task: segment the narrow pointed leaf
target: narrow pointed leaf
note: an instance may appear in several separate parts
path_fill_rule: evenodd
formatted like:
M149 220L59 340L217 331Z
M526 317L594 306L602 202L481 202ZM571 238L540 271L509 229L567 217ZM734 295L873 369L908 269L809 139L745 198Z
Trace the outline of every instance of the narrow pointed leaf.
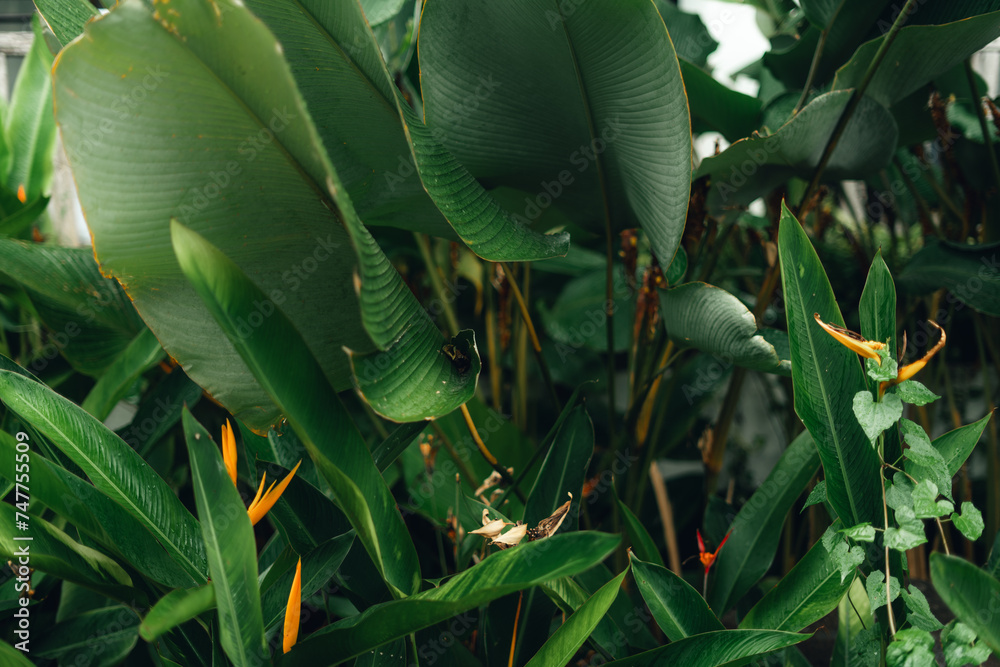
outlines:
M214 584L210 582L201 586L188 589L175 589L160 599L146 615L139 628L139 634L146 642L153 642L165 633L205 612L215 608L216 602Z
M618 498L618 507L621 514L626 532L631 542L631 551L639 560L665 568L665 563L654 541L644 525L622 501Z
M109 366L81 404L84 409L100 420L105 420L115 406L124 396L141 375L159 362L165 355L157 339L150 330L144 328L121 354L118 359Z
M338 571L354 541L355 534L351 531L325 542L302 556L301 599L306 601L329 583L329 588L333 588L331 581ZM290 567L269 587L262 591L262 606L265 628L270 628L282 620L285 612L295 571L295 563L289 563Z
M688 667L715 667L747 664L751 658L794 645L809 638L812 635L768 630L751 630L738 629L707 632L680 640L659 648L614 662L622 667L666 667L676 665Z
M419 571L414 547L400 516L394 499L374 464L371 454L345 408L319 368L295 327L278 308L250 336L240 337L239 326L261 296L259 290L235 265L197 234L174 223L174 244L182 267L213 316L281 413L285 415L321 473L330 484L339 504L350 520L376 567L390 586L403 595L415 592L419 581Z
M552 205L571 212L581 224L601 232L607 215L617 224L639 224L645 230L662 265L668 266L681 237L690 192L690 125L680 68L663 22L651 1L631 0L613 5L583 2L568 13L546 0L517 3L464 3L457 0L441 0L425 5L420 28L419 50L424 111L428 127L439 134L442 144L477 178L530 193L516 213L531 221Z
M731 532L713 567L714 575L709 584L709 604L719 617L741 598L769 569L776 552L784 519L817 471L820 459L813 439L808 432L803 432L790 444L762 484L734 518L730 528Z
M149 530L187 574L199 583L204 582L208 573L203 543L197 522L161 477L122 440L81 408L40 383L10 371L0 370L0 400L43 434L87 475L95 486L124 508Z
M740 628L751 628L781 630L797 632L822 618L835 609L855 580L852 575L842 581L839 564L821 540L817 542L801 560L750 610L740 623Z
M670 641L677 641L693 635L725 629L699 592L692 588L685 580L664 567L642 561L632 555L630 560L637 586L656 623Z
M56 135L56 125L52 110L53 106L51 78L50 73L53 63L53 57L45 42L39 18L33 17L32 28L35 37L32 46L21 65L4 121L11 152L11 163L4 182L11 191L16 191L23 185L27 202L50 193L53 170L53 163Z
M624 578L628 571L627 567L623 572L603 586L569 617L552 635L527 663L527 667L543 667L547 665L560 665L568 663L598 625L616 598Z
M485 560L453 577L439 587L399 600L376 605L355 616L345 619L314 633L295 647L286 657L285 664L327 664L345 661L395 639L429 626L508 594L560 577L574 575L599 563L613 551L619 540L618 536L589 532L574 532L528 543L490 555Z
M853 413L853 398L865 385L861 367L856 356L819 327L813 316L818 312L824 320L843 327L843 320L822 265L807 236L794 216L783 206L779 232L779 251L792 357L792 377L796 412L813 437L823 465L829 502L845 524L880 521L877 456Z
M185 410L182 417L189 456L195 498L218 610L222 646L230 660L239 667L257 666L268 659L261 609L254 533L241 496L229 478L219 448L211 439L207 431Z
M1000 607L1000 581L964 559L939 553L932 553L930 561L931 577L934 588L958 619L973 629L982 641L986 642L994 652L1000 654L1000 624L997 620L996 616Z
M524 520L529 526L533 526L543 519L551 515L553 511L571 498L566 493L572 494L571 517L565 523L575 528L577 523L576 516L579 512L579 505L582 500L582 487L594 448L594 436L593 425L585 407L580 404L570 412L550 447L527 500L525 508Z

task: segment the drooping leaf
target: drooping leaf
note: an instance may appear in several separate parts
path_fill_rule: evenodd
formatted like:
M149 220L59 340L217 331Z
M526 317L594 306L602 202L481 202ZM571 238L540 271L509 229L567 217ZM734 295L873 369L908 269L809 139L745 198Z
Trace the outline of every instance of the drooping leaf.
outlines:
M1000 581L962 558L932 552L930 559L931 578L935 589L957 618L974 630L977 635L996 652L1000 653L1000 629L995 618L996 610L1000 604Z
M970 246L928 239L925 246L915 254L899 277L899 282L908 289L920 295L944 287L962 303L982 313L996 317L1000 315L1000 261L998 257L1000 243Z
M938 26L905 26L900 30L864 93L887 108L970 56L1000 36L1000 12L993 12ZM847 64L839 69L833 85L834 90L853 88L861 82L883 39L878 38L862 45ZM934 50L926 47L931 43L938 45Z
M812 635L768 630L749 630L738 629L708 632L686 638L669 644L616 662L620 667L665 667L669 665L684 665L688 667L716 667L720 665L744 664L751 658L787 647L808 639Z
M789 121L769 136L754 136L734 144L718 155L704 158L694 177L710 176L714 186L708 199L711 206L747 204L793 176L809 178L820 160L829 138L851 95L849 91L836 91L821 95L814 99ZM866 97L859 104L832 154L824 174L826 180L838 180L862 177L888 164L896 147L897 128L891 114L880 105Z
M925 596L920 589L911 584L908 590L901 590L902 596L907 606L907 620L914 626L926 631L933 631L941 629L943 626L933 613Z
M700 594L683 579L663 566L645 562L632 555L630 559L637 586L656 623L670 641L676 641L690 636L725 629Z
M839 564L820 540L806 554L747 614L740 623L740 628L751 628L798 631L825 616L834 609L853 583L853 576L842 580Z
M781 532L780 528L793 504L805 489L810 479L816 474L820 459L813 439L808 432L803 432L790 444L762 484L733 520L729 537L714 566L714 578L710 579L708 603L719 616L739 600L769 569L777 549Z
M164 353L158 341L150 330L144 328L122 352L118 359L107 368L80 406L98 419L103 421L141 375L152 367L164 357Z
M773 345L762 336L752 313L733 295L717 287L704 283L688 283L660 293L661 315L669 336L679 344L696 348L750 369L786 374L790 373L790 361L781 359Z
M188 589L175 589L163 597L152 607L143 620L139 628L139 634L146 642L153 642L166 632L206 611L215 608L216 602L214 584L210 582L201 586Z
M533 193L524 200L522 217L532 221L552 205L571 213L578 223L602 232L608 215L615 225L643 226L662 265L668 266L680 239L689 198L690 126L679 65L662 20L651 2L632 0L612 6L598 3L577 5L572 12L563 12L545 0L471 5L445 0L426 5L421 21L419 50L424 111L429 128L439 133L443 145L477 178ZM490 93L477 93L471 101L468 91L482 91L488 82Z
M31 654L41 659L58 660L60 664L84 664L96 667L110 667L121 663L132 651L138 640L137 630L140 620L135 610L123 605L116 605L85 612L55 624L40 644L32 646Z
M322 372L293 324L277 309L263 321L252 336L240 336L239 324L261 295L256 286L216 249L195 233L174 223L174 242L184 273L190 278L198 293L247 366L266 390L269 398L286 417L320 472L332 488L339 505L351 522L376 567L394 591L403 596L418 589L419 573L415 550L384 479L375 467L371 454L346 409Z
M857 357L828 334L816 322L813 315L818 312L824 320L843 327L843 320L823 268L808 238L790 211L783 206L779 232L779 250L792 356L792 377L796 412L813 435L824 468L828 499L845 524L855 525L866 521L877 523L881 516L877 455L853 413L852 402L856 393L864 388L864 381Z
M528 543L493 554L477 565L456 575L439 587L403 599L372 606L360 614L342 620L312 634L293 648L286 658L294 664L330 663L331 658L336 661L344 661L390 641L505 595L552 579L575 574L600 562L618 545L618 536L599 533L574 532Z
M564 664L570 661L574 655L587 639L605 615L618 594L623 580L628 571L627 567L623 572L603 586L571 615L549 638L527 663L527 667L542 667L546 665Z
M124 442L84 410L40 383L12 371L0 370L0 400L43 434L61 451L83 470L95 486L133 515L167 550L171 557L198 583L205 582L208 573L203 544L197 522L161 477Z
M965 537L971 541L977 541L982 534L985 527L981 513L971 502L965 501L961 507L961 514L956 513L952 514L951 518L956 527Z
M193 487L217 606L221 633L220 641L229 659L239 667L257 666L268 659L262 618L254 531L239 493L229 478L219 447L212 440L207 432L186 409L182 417L191 467Z

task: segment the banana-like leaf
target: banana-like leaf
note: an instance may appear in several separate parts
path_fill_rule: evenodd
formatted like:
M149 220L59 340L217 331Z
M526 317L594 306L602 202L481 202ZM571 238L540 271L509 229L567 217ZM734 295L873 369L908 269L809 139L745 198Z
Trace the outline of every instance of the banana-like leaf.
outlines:
M173 226L174 245L183 270L212 315L280 412L286 417L321 473L331 485L339 505L348 517L376 567L396 594L402 596L416 591L419 585L419 572L415 549L384 479L375 467L371 454L345 408L294 326L278 308L248 336L241 336L239 325L262 296L258 288L225 256L202 237L176 222Z
M929 26L919 25L904 27L900 30L864 93L888 108L966 59L1000 36L1000 12L992 12L943 25ZM879 37L860 46L848 63L839 69L833 84L833 90L853 88L862 81L883 39ZM936 48L927 48L927 44L934 44Z
M706 632L673 642L665 646L614 662L622 667L666 667L676 665L688 667L716 667L750 663L748 659L787 647L808 639L812 635L768 630L748 630L739 629Z
M943 288L948 289L955 298L978 311L996 317L1000 317L1000 243L971 246L928 239L926 246L916 253L899 277L899 281L902 286L917 293L924 293Z
M356 258L327 188L328 174L314 128L274 38L247 10L230 1L176 0L162 22L138 0L129 0L86 26L86 36L64 48L55 71L55 98L62 135L102 271L120 280L147 324L192 378L254 430L265 430L279 415L258 383L183 276L170 244L170 218L175 217L206 236L253 278L266 297L240 328L247 334L280 305L306 341L330 383L339 390L352 386L343 345L362 352L374 348L360 322L351 271Z
M861 335L869 340L887 343L890 358L897 359L896 321L896 292L892 277L879 249L871 264L859 304L859 311L861 326ZM885 438L884 460L897 461L902 453L898 430L889 428ZM878 382L865 375L866 384L873 396L878 394Z
M754 316L735 296L715 286L699 282L685 284L660 293L661 315L670 337L680 345L693 347L747 368L786 375L790 373L790 362L780 357L774 345L766 340L758 329Z
M571 662L574 655L591 634L605 615L617 596L623 580L628 571L628 567L623 572L603 586L572 614L550 637L528 662L526 667L543 667L547 665L562 665Z
M214 584L210 582L201 586L187 589L175 589L159 600L147 614L139 628L139 634L146 642L153 642L166 632L187 621L192 619L205 612L215 608L216 602Z
M574 575L599 563L611 553L620 541L617 535L589 532L574 532L531 542L491 555L475 566L458 574L439 587L406 598L373 606L358 615L345 619L314 633L300 643L287 655L283 664L327 664L345 661L383 644L439 622L508 594L557 578Z
M302 557L301 600L307 600L330 582L339 569L354 541L353 530L325 542ZM281 620L285 612L290 589L294 578L296 558L288 561L288 567L277 577L273 584L262 591L261 601L265 628L270 628Z
M0 369L0 398L8 407L40 432L82 469L94 485L136 518L163 546L182 569L198 583L206 582L208 571L203 543L197 522L161 477L124 442L110 430L81 408L40 383L21 374Z
M329 3L322 0L304 0L295 4L277 0L249 0L248 7L270 27L282 44L287 59L326 148L361 215L369 224L378 223L450 235L456 233L478 255L493 260L532 260L564 254L568 251L568 234L543 235L532 231L525 223L506 213L456 159L445 149L395 87L357 0ZM331 89L337 90L336 100L331 98ZM454 232L443 223L442 213Z
M19 560L27 554L29 567L77 584L117 600L130 602L134 599L144 599L144 595L132 587L134 582L120 565L103 553L79 543L41 517L28 515L25 520L10 503L0 503L0 556L20 567ZM26 525L27 528L18 529L17 525Z
M735 143L718 155L704 158L694 178L710 175L714 186L708 200L712 207L746 204L793 176L809 177L819 162L827 143L851 95L851 91L836 91L818 96L786 123L769 136L754 136ZM861 177L888 164L896 148L897 128L890 111L865 96L859 104L832 154L824 173L827 181Z
M711 610L703 597L682 578L664 567L642 561L631 555L630 561L638 588L657 624L670 641L677 641L697 634L725 629L722 624Z
M831 552L821 541L817 541L801 560L750 610L740 623L740 628L770 629L797 632L830 613L835 608L853 583L855 577L849 576L842 583L839 563L833 558Z
M665 568L665 564L661 555L647 529L629 508L618 498L618 506L624 525L626 533L631 541L630 554L634 553L637 558L650 564Z
M21 66L4 122L11 155L9 170L5 175L4 184L10 190L18 193L23 185L24 201L31 201L49 193L53 171L53 159L56 136L56 125L52 110L52 86L50 73L53 63L53 57L45 42L39 19L35 17L31 23L35 39Z
M65 46L82 32L87 21L94 17L99 16L98 10L88 0L36 0L35 4L42 17L62 46Z
M869 521L877 524L881 519L878 457L852 411L853 396L865 388L864 375L857 356L825 332L815 321L814 314L818 312L824 321L843 326L844 322L822 265L806 234L790 211L783 204L779 230L779 251L792 357L792 377L796 412L811 433L823 465L830 503L846 526Z
M66 248L28 243L11 239L0 239L0 280L7 284L23 287L44 324L52 331L53 351L43 350L43 354L51 358L60 351L78 371L98 376L118 357L145 327L125 293L117 283L102 276L90 250L81 248ZM44 355L35 367L40 367L45 360Z
M27 652L15 648L5 641L0 641L0 658L11 667L33 667L34 663L26 658ZM26 646L30 647L30 641Z
M1000 608L1000 581L981 569L961 558L940 553L933 553L930 560L931 578L935 589L957 618L975 631L979 638L985 642L994 652L1000 654L1000 623L997 618Z
M150 330L144 329L108 368L82 402L81 407L101 421L105 420L118 401L122 399L135 382L141 375L159 362L164 357L164 353L157 339Z
M67 520L78 530L112 552L118 554L139 572L153 580L170 587L193 586L195 582L169 555L143 524L99 489L38 454L33 454L30 459L31 496ZM15 480L16 442L14 437L5 432L0 432L0 475L11 480Z
M268 650L265 642L258 579L256 547L253 528L240 494L229 478L219 447L212 440L207 432L186 409L182 416L190 463L196 505L204 539L209 568L219 614L220 640L227 656L239 667L257 666L268 660Z
M746 137L759 128L762 104L758 99L731 89L714 79L712 75L682 58L679 60L684 83L690 106L694 131L716 131L723 135L729 142L735 142Z
M817 447L809 432L803 432L789 445L767 477L736 516L731 525L729 538L719 554L709 588L709 602L713 610L720 616L741 598L769 569L777 549L784 520L796 500L817 471L820 457L817 453Z
M605 225L643 226L662 265L668 267L681 237L689 198L691 141L687 104L676 54L655 5L647 0L577 4L569 12L547 0L471 4L456 0L438 0L424 6L420 28L419 51L425 120L442 144L482 182L532 192L521 205L523 219L534 220L552 205L573 213L575 222L601 232Z

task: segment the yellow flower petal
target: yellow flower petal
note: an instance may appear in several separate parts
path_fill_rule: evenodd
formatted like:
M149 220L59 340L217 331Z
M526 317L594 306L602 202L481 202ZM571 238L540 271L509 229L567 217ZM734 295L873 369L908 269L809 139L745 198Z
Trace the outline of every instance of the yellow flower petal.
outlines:
M937 328L941 335L937 343L920 359L904 366L898 371L897 376L894 380L880 383L880 396L888 386L898 384L911 378L917 373L924 368L931 358L939 351L943 348L946 343L946 335L944 330L934 320L927 320L930 324Z
M257 523L262 519L278 500L293 477L301 464L301 459L293 469L276 487L274 483L268 489L261 497L260 489L254 501L248 509L248 514L253 525ZM263 479L261 486L263 489Z
M855 353L867 358L873 359L880 365L882 360L875 351L884 348L884 343L866 340L860 335L838 326L829 324L822 321L819 314L815 312L814 316L818 324L828 333L843 345Z
M226 469L234 485L236 485L237 479L237 452L234 432L228 418L226 423L222 428L222 451Z
M297 563L295 575L289 595L284 622L283 635L283 652L288 653L297 641L301 608L301 556Z

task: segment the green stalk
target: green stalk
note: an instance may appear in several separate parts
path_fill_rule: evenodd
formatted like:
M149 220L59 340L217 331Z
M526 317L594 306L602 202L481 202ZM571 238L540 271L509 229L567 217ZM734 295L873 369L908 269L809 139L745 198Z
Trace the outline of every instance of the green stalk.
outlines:
M442 309L448 326L450 336L456 335L459 331L459 325L448 294L445 289L440 269L434 261L427 235L414 232L413 234L422 258L425 264L432 286L439 301L442 305Z

